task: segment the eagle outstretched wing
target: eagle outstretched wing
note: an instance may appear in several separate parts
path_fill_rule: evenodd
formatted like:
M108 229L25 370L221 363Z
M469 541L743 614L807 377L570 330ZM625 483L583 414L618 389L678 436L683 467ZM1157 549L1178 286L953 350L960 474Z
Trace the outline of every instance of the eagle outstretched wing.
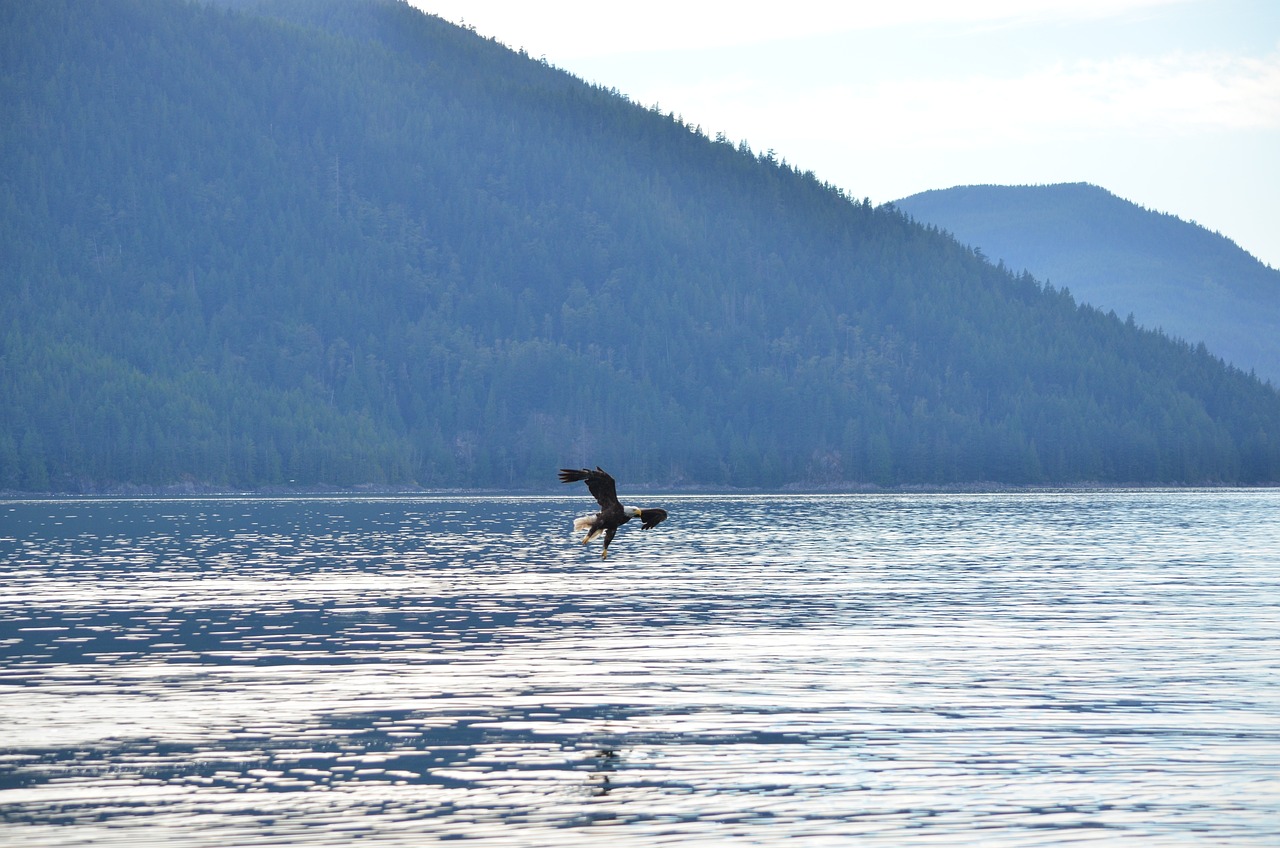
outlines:
M616 484L614 478L598 466L595 470L587 469L560 469L559 478L562 483L567 483L584 481L592 495L600 505L602 509L616 508L620 510L621 506L616 493Z

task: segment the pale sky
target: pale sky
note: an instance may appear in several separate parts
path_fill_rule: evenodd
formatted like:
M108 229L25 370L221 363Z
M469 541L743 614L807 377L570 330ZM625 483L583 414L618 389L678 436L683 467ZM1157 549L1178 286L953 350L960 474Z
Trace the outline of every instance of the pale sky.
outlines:
M832 4L830 0L608 3L593 0L410 0L415 5L602 86L616 89L638 103L675 113L713 138L718 132L767 152L877 205L928 189L975 184L1017 185L1088 181L1140 205L1218 230L1270 266L1280 268L1280 3L1275 0L882 0Z

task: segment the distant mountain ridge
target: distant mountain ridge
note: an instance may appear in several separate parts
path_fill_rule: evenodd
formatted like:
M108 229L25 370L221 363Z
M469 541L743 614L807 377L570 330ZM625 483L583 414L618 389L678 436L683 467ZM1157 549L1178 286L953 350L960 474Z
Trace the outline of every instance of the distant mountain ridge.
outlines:
M1139 325L1159 329L1194 344L1203 341L1211 352L1280 386L1280 270L1269 268L1225 237L1168 214L1150 211L1087 183L1037 186L966 186L929 191L895 201L897 207L920 222L937 226L1016 272L1024 269L1060 288L1067 287L1077 299L1124 316L1132 313Z
M718 137L393 0L97 0L0 1L0 490L98 492L170 485L240 489L374 485L438 488L556 488L555 468L599 465L637 485L774 488L1069 483L1267 483L1280 481L1280 394L1200 349L1136 327L977 257L971 249L889 207L873 207L799 169Z

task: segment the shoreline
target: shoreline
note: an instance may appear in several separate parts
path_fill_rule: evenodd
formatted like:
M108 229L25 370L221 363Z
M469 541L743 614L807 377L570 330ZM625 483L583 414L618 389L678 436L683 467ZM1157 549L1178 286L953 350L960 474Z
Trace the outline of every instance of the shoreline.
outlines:
M271 486L249 489L189 484L159 485L140 485L133 484L74 491L54 491L34 492L0 490L0 501L117 499L322 498L344 498L553 497L571 494L560 487L474 488L435 488L404 486L365 485L349 487L323 486ZM1280 483L1110 483L1093 481L1020 485L981 481L971 483L938 485L920 484L891 486L857 483L827 484L789 484L779 488L750 487L636 484L628 486L628 491L652 495L691 496L752 496L895 495L922 494L954 495L971 494L1030 494L1151 491L1266 490L1280 488Z

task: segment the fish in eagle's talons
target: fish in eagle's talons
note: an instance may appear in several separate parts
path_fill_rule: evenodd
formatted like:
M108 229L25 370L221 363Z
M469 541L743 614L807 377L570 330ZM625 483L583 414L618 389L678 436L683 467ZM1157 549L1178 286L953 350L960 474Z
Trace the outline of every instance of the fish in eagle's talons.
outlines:
M562 483L584 482L601 507L600 511L594 515L577 518L574 522L574 529L587 532L581 543L587 544L603 532L604 536L601 559L606 560L609 546L619 527L634 518L640 519L642 529L651 529L668 517L667 511L660 508L640 508L622 505L617 497L615 479L597 465L596 469L560 469L559 478Z

